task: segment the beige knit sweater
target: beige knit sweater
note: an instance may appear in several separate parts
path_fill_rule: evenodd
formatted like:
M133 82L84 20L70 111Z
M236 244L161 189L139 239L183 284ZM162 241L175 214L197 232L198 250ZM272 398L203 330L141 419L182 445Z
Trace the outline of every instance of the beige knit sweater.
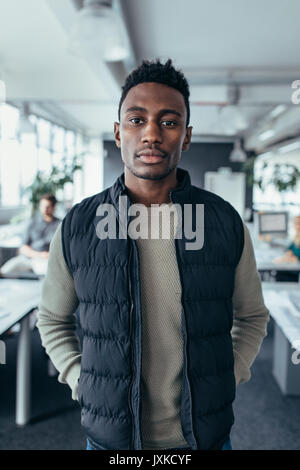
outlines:
M181 377L183 360L181 328L181 289L172 230L169 239L163 239L160 231L160 239L137 239L139 253L142 301L142 368L141 389L142 393L141 420L141 430L144 449L158 449L187 446L182 433L180 417ZM72 399L77 400L77 389L80 372L81 354L79 340L75 334L76 324L75 312L78 302L73 281L62 254L61 229L60 224L50 246L50 256L39 309L37 326L41 335L42 343L59 373L58 382L69 384L72 391ZM256 266L253 248L248 229L244 223L245 243L241 258L236 270L233 300L234 312L234 321L231 333L235 360L234 371L237 385L248 381L251 375L250 368L259 352L262 341L266 334L266 326L269 319L269 312L264 304L260 279Z

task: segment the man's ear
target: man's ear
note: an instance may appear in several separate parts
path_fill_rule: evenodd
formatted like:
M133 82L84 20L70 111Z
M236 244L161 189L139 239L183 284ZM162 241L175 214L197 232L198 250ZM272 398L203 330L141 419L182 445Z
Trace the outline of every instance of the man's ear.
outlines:
M118 148L122 147L121 146L120 135L120 124L118 122L114 122L114 132L115 142Z
M187 151L189 148L191 140L192 132L193 127L191 126L190 126L186 128L186 133L183 144L182 149L182 151Z

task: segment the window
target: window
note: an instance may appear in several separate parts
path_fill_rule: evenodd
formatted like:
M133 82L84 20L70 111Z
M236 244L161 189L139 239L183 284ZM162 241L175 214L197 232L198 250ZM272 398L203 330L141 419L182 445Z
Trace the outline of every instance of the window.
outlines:
M10 105L0 105L0 206L13 206L28 205L30 198L30 194L24 190L34 182L37 171L42 172L45 176L50 175L54 165L62 170L65 163L72 164L75 155L80 156L78 163L84 165L84 171L79 170L74 173L74 183L69 183L64 187L64 191L57 191L58 200L63 200L66 205L70 206L79 201L88 194L99 192L102 188L101 139L87 140L80 134L52 123L34 115L30 115L29 118L35 129L35 133L19 135L19 125L20 113L18 109ZM82 155L87 150L87 154L83 160Z
M18 143L19 148L20 162L20 167L21 179L20 183L21 187L21 199L20 203L23 205L29 204L29 194L23 190L32 184L35 177L38 166L38 151L36 139L36 135L32 134L33 135L22 135L20 138L20 143ZM10 204L5 204L2 202L3 205L8 205Z
M0 195L1 205L16 206L20 204L20 181L21 177L20 173L19 154L19 144L17 138L17 134L19 123L19 110L7 104L1 104L1 123L0 160L0 180L1 190Z
M266 187L263 192L256 184L253 189L253 201L256 209L267 209L280 206L284 209L293 211L293 207L299 205L300 195L300 182L299 180L295 190L290 189L280 192L273 182L270 182L275 169L275 164L279 165L279 175L285 180L289 175L286 165L296 165L300 171L300 155L294 158L287 155L283 157L274 154L269 156L269 158L262 158L258 157L254 167L254 179L263 178ZM268 164L264 169L264 163Z

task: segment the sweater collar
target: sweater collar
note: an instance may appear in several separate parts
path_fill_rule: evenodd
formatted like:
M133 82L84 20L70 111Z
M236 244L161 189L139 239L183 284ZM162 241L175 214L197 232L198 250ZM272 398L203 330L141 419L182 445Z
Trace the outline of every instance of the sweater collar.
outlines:
M177 186L170 191L170 195L172 200L180 202L180 201L185 202L189 199L189 195L191 188L191 181L190 176L188 171L181 168L176 168L176 175L178 183ZM124 194L128 195L127 188L125 184L125 176L124 171L117 179L110 189L111 198L116 205L118 202L119 196Z

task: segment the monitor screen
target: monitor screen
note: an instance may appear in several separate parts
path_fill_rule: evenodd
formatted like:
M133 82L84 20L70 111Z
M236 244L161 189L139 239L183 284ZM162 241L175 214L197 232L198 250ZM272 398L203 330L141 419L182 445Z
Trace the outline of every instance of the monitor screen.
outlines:
M287 234L288 228L288 212L259 212L258 215L259 230L259 234Z

